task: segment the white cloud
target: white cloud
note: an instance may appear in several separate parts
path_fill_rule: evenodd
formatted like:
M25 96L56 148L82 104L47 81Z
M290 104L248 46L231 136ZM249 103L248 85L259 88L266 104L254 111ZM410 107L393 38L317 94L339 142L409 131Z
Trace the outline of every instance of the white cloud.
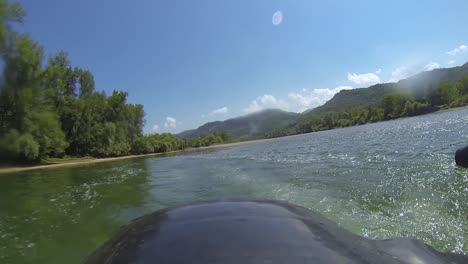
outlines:
M342 90L349 89L354 89L350 86L340 86L335 88L329 88L315 89L311 90L305 89L298 93L289 93L288 98L290 102L291 108L294 111L299 112L303 112L306 110L314 108L324 104L329 100L337 93Z
M251 113L259 111L264 109L271 108L277 108L285 110L289 110L289 106L288 103L282 100L278 100L272 95L266 94L258 97L254 100L245 108L242 110L246 113Z
M460 53L464 52L468 50L468 46L464 45L460 45L460 46L455 48L452 50L446 52L448 55L453 56L458 55L456 54Z
M272 24L276 26L277 26L281 24L283 19L283 15L282 11L277 11L273 14L272 19Z
M271 95L265 94L267 95L264 95L258 98L258 100L262 103L260 104L267 105L275 105L277 102L276 98L272 95Z
M378 68L380 69L376 70L376 72L374 73L379 74L382 72L382 69Z
M348 73L348 77L347 75L348 80L358 85L371 85L375 84L380 83L380 79L378 75L375 73L368 73L360 74L352 73ZM380 69L376 71L380 73Z
M391 76L388 82L396 82L414 75L422 71L429 71L434 69L441 68L440 64L436 62L430 62L426 64L420 64L404 65L396 68L392 71Z
M439 63L435 62L431 62L427 64L426 64L423 69L425 71L430 71L434 69L440 68L440 67Z
M159 131L159 127L156 123L153 127L153 131Z
M262 110L262 107L258 104L257 100L254 100L249 104L250 105L242 110L246 113L251 113L256 112Z
M447 65L452 66L457 62L455 60L451 60L449 61L448 61Z
M399 66L401 67L397 67L393 72L392 70L391 76L388 82L398 82L398 81L407 77L413 74L413 72L409 67L403 66Z
M175 118L171 117L166 117L166 122L165 120L164 127L167 128L176 128L177 124L177 120Z
M246 113L251 113L259 111L264 109L271 108L275 108L289 111L300 112L317 107L325 103L329 100L337 93L342 90L349 89L354 89L350 86L340 86L335 88L307 89L303 89L298 92L293 92L289 93L287 99L284 100L275 98L273 95L266 94L258 97L249 104L243 111Z
M228 112L228 108L225 106L223 107L222 107L218 109L216 109L211 112L210 111L210 115L223 114L227 113Z

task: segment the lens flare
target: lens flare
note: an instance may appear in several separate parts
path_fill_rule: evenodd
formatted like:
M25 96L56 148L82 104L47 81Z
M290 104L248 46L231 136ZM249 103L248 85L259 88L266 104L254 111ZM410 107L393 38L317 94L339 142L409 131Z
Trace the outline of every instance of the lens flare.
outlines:
M276 26L277 26L281 24L283 19L283 15L282 11L277 11L273 14L272 19L272 24Z

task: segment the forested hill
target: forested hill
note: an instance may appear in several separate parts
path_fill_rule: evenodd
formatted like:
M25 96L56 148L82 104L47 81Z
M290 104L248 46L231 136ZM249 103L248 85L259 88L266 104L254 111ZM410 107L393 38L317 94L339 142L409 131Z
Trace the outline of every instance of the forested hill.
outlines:
M322 106L303 113L294 125L270 132L266 137L275 137L330 129L375 122L409 116L413 116L450 108L468 105L468 63L462 66L450 68L444 68L423 72L409 78L402 80L397 83L378 84L367 88L341 91L330 100Z
M442 68L436 69L429 71L425 71L398 82L398 85L400 88L408 90L416 99L423 99L431 94L437 95L437 90L441 82L449 82L451 83L455 82L464 76L468 75L468 62L464 64L465 65L449 68Z
M301 117L302 118L312 115L316 115L323 114L327 112L338 111L354 108L371 106L377 104L383 95L391 93L408 93L416 99L422 99L430 94L434 94L439 87L441 81L454 82L468 74L468 63L461 66L450 68L442 68L429 71L424 71L406 79L401 80L397 83L388 83L378 84L365 88L361 88L349 90L343 90L338 93L323 105L316 108L305 111Z
M437 69L420 73L396 83L377 84L369 87L349 90L342 90L322 106L308 110L300 114L289 113L278 110L270 110L256 113L246 116L222 121L210 122L196 129L183 132L177 136L184 138L188 138L214 132L224 131L232 137L239 140L282 136L323 130L391 119L422 114L452 107L462 106L468 104L468 62L462 66Z
M185 138L192 138L200 136L204 134L209 134L217 132L226 132L228 136L234 139L239 140L262 138L271 131L289 126L295 123L300 115L296 113L288 112L276 109L268 109L262 111L239 117L222 121L209 122L198 128L197 129L185 131L177 135L178 137Z
M333 98L328 101L323 105L316 108L305 111L302 116L321 114L332 111L340 111L345 110L351 108L361 107L365 107L373 105L377 103L383 95L396 92L398 87L396 83L387 83L383 84L378 84L371 86L367 88L362 88L347 90L341 90L339 93L335 94Z

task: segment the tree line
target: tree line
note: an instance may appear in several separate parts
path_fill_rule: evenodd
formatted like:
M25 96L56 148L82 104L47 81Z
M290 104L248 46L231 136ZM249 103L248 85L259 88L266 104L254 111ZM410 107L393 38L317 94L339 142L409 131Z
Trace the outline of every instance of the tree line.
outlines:
M282 129L275 130L265 135L268 137L276 137L327 130L335 128L372 123L404 117L414 116L433 112L438 110L464 106L468 105L468 75L453 83L442 81L437 88L429 92L422 98L417 99L408 93L395 93L385 94L376 105L367 107L352 108L348 110L336 112L332 111L324 114L311 116L304 120L300 120L296 125Z
M72 66L65 52L60 52L45 61L43 47L26 34L15 32L12 27L16 23L22 23L25 13L19 3L10 3L6 0L0 0L0 68L2 72L0 79L0 162L36 162L48 157L81 156L108 157L180 150L190 147L198 147L228 142L229 138L226 133L217 133L193 139L180 139L168 133L148 135L143 134L144 119L145 113L142 105L127 103L128 93L115 90L109 95L102 91L96 91L93 74L87 70Z

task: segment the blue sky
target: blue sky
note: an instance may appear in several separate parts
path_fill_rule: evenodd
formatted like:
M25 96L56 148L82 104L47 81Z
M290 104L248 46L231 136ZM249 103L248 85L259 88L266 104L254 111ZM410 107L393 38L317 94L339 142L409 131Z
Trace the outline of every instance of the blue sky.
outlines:
M110 93L114 89L128 91L130 102L143 104L146 112L145 132L177 132L196 127L208 121L222 120L262 109L275 107L297 112L322 104L340 90L363 87L379 82L395 81L426 69L456 66L468 61L467 0L430 1L405 1L401 0L383 1L310 1L238 0L234 1L202 0L193 1L119 0L21 0L28 14L23 29L43 45L47 56L62 50L67 52L73 65L90 70L95 75L96 88Z

